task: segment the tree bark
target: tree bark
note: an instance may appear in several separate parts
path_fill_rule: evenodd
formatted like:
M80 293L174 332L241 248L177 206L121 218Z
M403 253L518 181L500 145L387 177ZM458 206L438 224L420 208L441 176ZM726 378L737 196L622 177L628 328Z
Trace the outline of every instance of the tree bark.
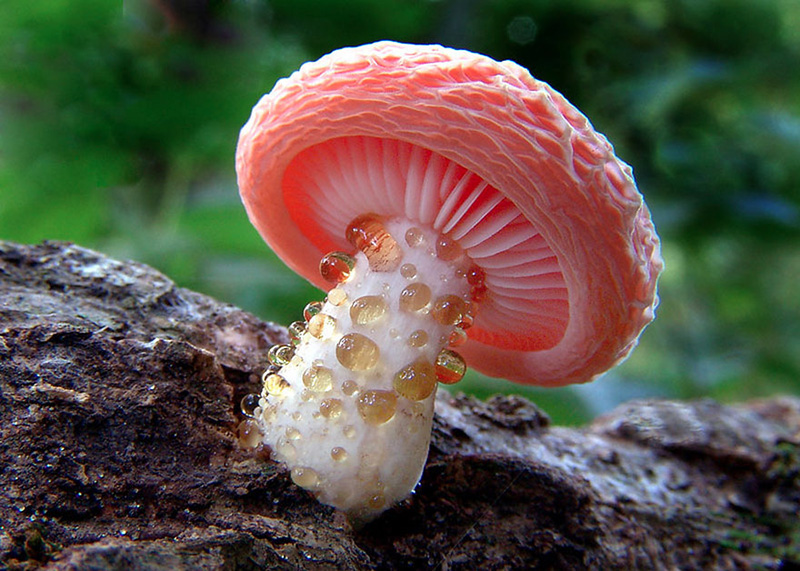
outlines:
M444 393L438 401L431 450L425 474L414 495L362 529L354 529L344 516L295 486L264 449L243 447L236 430L243 419L238 403L245 394L257 391L269 346L286 340L286 331L231 306L175 286L167 277L141 264L117 261L66 242L26 246L0 241L0 568L17 569L634 569L787 569L800 567L800 399L788 397L724 406L715 402L633 401L581 429L549 426L547 415L522 398L501 395L486 402Z

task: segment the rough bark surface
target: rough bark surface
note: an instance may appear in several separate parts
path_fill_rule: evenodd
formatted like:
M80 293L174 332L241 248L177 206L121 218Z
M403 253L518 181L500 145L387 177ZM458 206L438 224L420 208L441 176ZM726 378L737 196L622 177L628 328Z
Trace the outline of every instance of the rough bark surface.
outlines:
M237 437L241 396L256 391L268 346L285 340L285 331L238 309L176 286L156 270L135 263L118 261L64 242L27 246L0 242L0 569L466 569L787 569L800 567L800 399L787 397L726 407L713 402L632 402L582 429L551 427L546 416L527 400L500 396L484 403L465 397L439 399L428 467L414 496L362 529L353 529L343 516L292 485L284 470L269 460L267 451L242 448Z

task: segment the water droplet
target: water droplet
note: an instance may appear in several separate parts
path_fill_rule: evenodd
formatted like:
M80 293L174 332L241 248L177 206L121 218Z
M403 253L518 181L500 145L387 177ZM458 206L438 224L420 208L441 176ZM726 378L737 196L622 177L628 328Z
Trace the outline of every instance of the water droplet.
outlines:
M275 452L279 455L283 457L286 461L290 462L294 460L296 456L296 451L295 447L284 439L280 439L276 447L275 448Z
M313 301L306 305L303 311L304 318L306 321L310 321L312 317L320 313L323 307L323 303L319 301Z
M286 379L277 373L275 373L268 376L264 381L264 389L269 395L276 396L280 396L286 393L290 387L290 385Z
M423 283L418 282L409 285L404 288L400 295L399 305L402 310L410 312L418 311L425 307L431 300L431 292L430 287Z
M256 421L251 419L246 419L238 425L237 429L239 445L243 448L255 448L261 443L261 435Z
M302 321L294 321L289 325L288 330L289 335L291 342L293 346L297 346L300 342L303 335L306 331L306 323Z
M410 334L408 340L409 345L416 348L421 348L427 345L429 337L427 332L423 330L416 330Z
M347 380L342 383L341 392L346 396L351 396L357 392L359 388L358 384L352 380Z
M420 401L430 396L435 391L437 379L435 370L433 365L424 359L420 358L396 373L393 380L393 386L400 395L412 401Z
M417 275L417 269L415 265L410 263L407 263L400 266L400 272L401 276L407 279L414 279Z
M327 254L321 259L319 266L320 275L327 281L331 283L343 283L349 278L355 265L355 259L351 256L342 252L335 251Z
M336 320L331 316L324 313L319 313L311 317L311 318L308 322L307 330L309 334L318 339L325 339L330 337L335 333L336 325Z
M337 307L341 305L347 301L347 294L343 289L339 288L334 288L328 292L327 299L332 305Z
M437 322L443 325L456 325L461 321L465 310L465 303L463 299L457 296L448 294L437 298L433 304L432 311L432 315Z
M415 227L407 230L405 234L405 240L408 245L415 248L421 246L425 240L424 235L421 229Z
M394 271L399 265L402 259L402 250L399 245L386 229L380 217L375 214L366 214L358 217L349 224L346 230L346 239L351 244L366 255L371 270L377 272Z
M436 256L443 261L452 261L457 259L463 255L463 251L457 242L446 236L439 236L436 242Z
M280 345L273 345L269 350L267 358L271 364L281 367L287 365L291 360L294 354L294 349L289 345L278 344Z
M250 418L255 418L257 415L256 410L259 406L259 395L254 393L249 393L242 398L240 402L240 408L243 414L244 415Z
M299 440L303 437L300 432L297 428L291 426L286 428L285 433L286 438L290 440Z
M381 318L385 313L388 307L386 302L382 296L369 295L361 297L355 300L350 307L350 316L353 323L361 325L369 324Z
M338 418L342 415L343 409L342 402L337 399L322 399L319 410L322 416L329 419L334 419Z
M397 395L392 391L370 390L368 391L363 391L359 396L356 403L359 414L366 423L372 425L379 425L388 422L395 414L397 402Z
M376 343L367 337L357 333L350 333L343 336L336 345L336 356L341 365L350 370L357 371L366 371L376 366L379 360L380 351Z
M333 374L332 370L322 365L314 364L303 372L302 376L303 384L310 390L316 392L326 392L332 389Z
M455 327L449 336L447 344L452 347L458 347L464 344L469 339L466 333L461 327Z
M351 439L355 437L357 433L356 428L352 425L347 425L343 427L342 432L345 437Z
M385 496L381 493L376 493L369 498L368 503L369 507L373 509L380 509L384 507L385 503Z
M485 273L479 266L473 265L467 270L466 277L468 284L472 286L476 286L484 283L485 279Z
M296 467L291 470L290 476L293 482L300 487L307 489L314 489L319 483L319 477L316 471L311 468L305 467Z
M436 374L438 381L444 384L452 384L456 383L462 379L466 371L466 364L462 356L451 350L447 349L443 349L437 357L435 367Z
M340 447L333 447L330 453L333 460L337 462L342 462L348 459L348 453L344 448Z

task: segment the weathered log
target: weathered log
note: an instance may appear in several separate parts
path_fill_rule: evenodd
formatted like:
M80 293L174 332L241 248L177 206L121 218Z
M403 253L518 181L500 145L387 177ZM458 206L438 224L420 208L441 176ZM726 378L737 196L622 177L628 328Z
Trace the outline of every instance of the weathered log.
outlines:
M175 286L167 277L141 264L118 261L64 242L25 246L0 241L0 568L91 569L661 569L665 568L784 569L800 566L800 399L784 397L727 407L714 402L633 401L582 429L551 427L545 414L524 399L498 396L484 403L465 396L439 398L428 466L415 495L362 529L354 529L342 515L295 486L265 450L242 448L237 437L241 396L257 391L267 347L286 338L285 331L234 307Z

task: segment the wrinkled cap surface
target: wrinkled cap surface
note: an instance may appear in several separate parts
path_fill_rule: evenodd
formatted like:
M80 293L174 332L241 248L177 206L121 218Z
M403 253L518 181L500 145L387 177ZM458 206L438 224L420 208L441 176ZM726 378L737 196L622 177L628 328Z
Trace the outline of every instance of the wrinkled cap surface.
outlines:
M387 217L403 217L453 237L484 272L487 291L466 344L459 348L470 366L489 375L530 384L559 385L590 380L626 357L644 328L654 317L657 278L662 268L659 241L629 166L616 158L609 142L561 95L512 62L498 62L473 53L436 46L381 42L337 51L306 64L261 99L240 134L236 162L240 192L252 223L275 252L293 269L320 287L325 287L318 273L319 258L330 250L350 250L344 236L346 225L359 214L374 212Z

